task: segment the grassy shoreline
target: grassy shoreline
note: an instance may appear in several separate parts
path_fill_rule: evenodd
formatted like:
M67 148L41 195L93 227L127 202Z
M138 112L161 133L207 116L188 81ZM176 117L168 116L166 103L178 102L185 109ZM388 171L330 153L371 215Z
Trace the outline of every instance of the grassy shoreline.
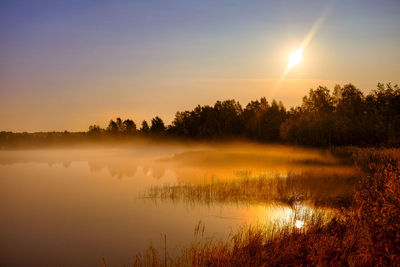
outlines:
M327 224L322 222L321 218L316 215L309 218L306 227L299 229L293 224L273 230L273 234L267 234L262 226L244 226L234 233L228 241L215 240L202 237L194 241L189 246L183 247L177 257L170 258L166 250L159 252L151 246L144 254L137 255L134 266L278 266L282 265L295 266L313 265L324 266L400 266L400 149L347 148L356 167L363 171L362 175L358 176L354 188L352 201L350 206L345 208L340 216L336 216ZM203 187L185 188L178 184L178 190L186 190L186 194L206 191ZM208 201L212 199L200 193L191 197L198 201ZM171 198L172 187L168 187L164 193L166 198ZM154 191L154 197L160 197L163 192L161 187ZM211 190L223 190L225 184L219 184ZM248 185L256 187L258 181L247 180ZM228 201L242 201L239 193L236 199L232 199L227 195ZM195 232L199 233L200 228L204 234L204 226L197 225ZM214 201L226 201L226 199L218 199L218 194ZM297 191L294 186L287 190ZM261 197L256 195L254 199ZM250 197L245 195L244 199Z

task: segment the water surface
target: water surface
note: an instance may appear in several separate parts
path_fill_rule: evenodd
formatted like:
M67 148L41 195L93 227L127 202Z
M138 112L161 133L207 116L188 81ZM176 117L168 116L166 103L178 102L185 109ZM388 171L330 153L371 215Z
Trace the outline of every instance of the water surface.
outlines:
M132 264L136 253L144 251L151 242L157 247L162 246L161 237L166 234L168 250L172 255L178 246L188 244L193 238L194 227L201 220L206 226L206 235L226 239L231 231L245 223L251 224L258 223L269 225L293 220L293 207L280 203L251 203L247 205L232 203L200 203L147 199L143 192L154 186L182 184L204 184L246 178L286 176L291 173L314 172L321 173L321 178L328 173L339 175L350 175L356 171L351 167L344 166L328 152L280 146L267 146L239 143L220 145L188 144L139 144L116 148L64 149L0 151L0 266L28 265L33 266L89 266L100 265L103 257L113 265ZM311 212L333 212L326 208L318 208L304 204L302 208Z

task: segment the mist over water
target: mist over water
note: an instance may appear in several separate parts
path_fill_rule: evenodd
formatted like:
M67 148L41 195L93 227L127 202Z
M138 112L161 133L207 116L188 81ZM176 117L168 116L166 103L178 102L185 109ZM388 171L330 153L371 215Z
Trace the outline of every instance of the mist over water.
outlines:
M267 225L286 224L293 220L294 207L289 204L273 201L246 202L246 198L240 201L191 201L179 195L179 201L158 197L148 198L146 193L150 189L184 185L201 186L223 182L250 180L262 177L266 179L287 178L294 174L325 178L330 175L336 177L355 175L356 170L324 150L316 150L274 145L260 145L248 143L229 143L223 144L163 143L133 143L125 147L109 147L62 149L0 151L0 212L2 216L0 222L0 264L8 266L26 265L33 261L41 266L60 265L100 265L103 256L116 265L132 263L136 254L145 250L151 242L157 247L161 246L161 236L166 234L169 253L173 254L177 247L189 243L193 238L194 227L201 220L206 226L206 235L226 239L231 231L242 225L259 223ZM320 212L327 216L334 211L330 208L318 207L304 201L298 208L309 213ZM296 225L302 226L304 222L296 220Z

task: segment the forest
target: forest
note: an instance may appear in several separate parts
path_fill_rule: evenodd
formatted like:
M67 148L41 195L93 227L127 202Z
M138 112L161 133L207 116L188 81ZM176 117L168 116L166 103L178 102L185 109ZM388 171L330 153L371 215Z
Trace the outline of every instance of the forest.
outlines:
M378 83L376 89L365 95L362 91L352 84L336 85L333 90L320 86L309 91L308 95L304 96L301 105L288 109L279 101L274 100L270 102L264 97L249 103L244 107L237 101L233 100L218 101L213 105L196 106L193 110L177 112L171 124L167 126L159 116L154 117L149 123L144 120L139 126L131 119L123 119L110 120L107 127L103 128L98 125L91 125L87 132L52 132L26 133L0 132L0 148L27 146L39 146L56 144L60 142L67 143L121 139L131 139L139 137L166 138L201 140L222 140L243 139L269 143L284 143L309 146L327 147L334 146L373 146L398 147L400 143L400 89L398 85Z

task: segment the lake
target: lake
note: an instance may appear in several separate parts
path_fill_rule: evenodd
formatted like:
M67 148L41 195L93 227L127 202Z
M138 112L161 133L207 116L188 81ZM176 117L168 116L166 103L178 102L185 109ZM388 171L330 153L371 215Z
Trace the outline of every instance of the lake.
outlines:
M193 187L214 184L228 185L230 181L250 180L260 178L267 179L286 178L292 175L309 175L323 180L325 176L336 177L353 177L358 172L353 167L345 164L326 151L274 145L263 145L239 143L222 144L198 144L138 143L124 146L83 148L0 151L0 266L100 266L103 258L113 265L132 264L137 253L144 252L151 242L156 248L163 248L166 237L168 251L172 256L180 247L190 243L194 238L194 227L200 222L205 225L205 235L226 240L230 233L244 224L283 225L293 222L294 206L281 201L265 201L261 198L254 199L218 198L205 201L184 196L173 197L159 194L164 188L186 185ZM334 208L324 205L318 206L306 201L300 201L301 209L309 213L317 212L328 216L335 212ZM325 195L351 194L351 185L345 184L341 187L324 189L319 195ZM301 228L304 222L296 218L297 225ZM324 186L318 186L307 191L317 191ZM151 194L155 189L159 190L155 194ZM265 197L269 192L262 192Z

